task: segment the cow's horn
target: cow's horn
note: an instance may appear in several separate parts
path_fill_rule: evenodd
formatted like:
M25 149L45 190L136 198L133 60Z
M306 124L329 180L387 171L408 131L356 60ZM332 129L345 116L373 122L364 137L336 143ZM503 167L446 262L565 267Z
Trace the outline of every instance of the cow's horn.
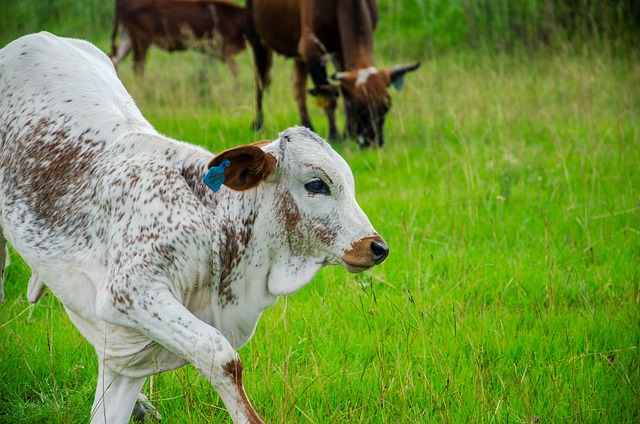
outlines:
M344 72L337 72L331 75L331 79L335 81L345 81L346 79L346 73Z
M420 66L420 61L412 63L399 65L394 66L389 69L389 73L392 79L397 76L400 76L408 72L412 71L416 69Z

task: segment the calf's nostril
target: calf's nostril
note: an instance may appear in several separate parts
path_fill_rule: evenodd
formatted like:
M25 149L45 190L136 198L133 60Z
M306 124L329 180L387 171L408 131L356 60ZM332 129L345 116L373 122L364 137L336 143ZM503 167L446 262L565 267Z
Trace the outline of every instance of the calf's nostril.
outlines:
M387 245L383 243L375 241L371 243L371 248L374 258L375 264L379 264L385 260L389 253L389 249Z

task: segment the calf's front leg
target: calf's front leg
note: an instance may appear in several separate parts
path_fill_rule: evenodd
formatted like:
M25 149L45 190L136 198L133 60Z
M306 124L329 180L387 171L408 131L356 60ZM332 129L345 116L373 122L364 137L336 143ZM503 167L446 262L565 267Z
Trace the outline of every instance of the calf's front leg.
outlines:
M220 331L198 319L178 301L168 289L144 291L144 296L140 296L142 290L123 296L114 289L116 299L126 299L124 305L116 301L115 307L108 299L100 318L107 322L134 330L153 340L193 364L203 376L208 379L218 392L235 424L256 424L263 423L251 405L244 390L242 379L243 368L236 351ZM100 385L96 397L97 411L106 410L108 422L126 424L144 380L121 378L105 368L100 373L104 375L106 392L100 402ZM113 419L109 415L109 410L123 408L123 404L116 403L125 397L127 414ZM122 369L118 374L127 374L126 369ZM107 394L115 388L113 397Z

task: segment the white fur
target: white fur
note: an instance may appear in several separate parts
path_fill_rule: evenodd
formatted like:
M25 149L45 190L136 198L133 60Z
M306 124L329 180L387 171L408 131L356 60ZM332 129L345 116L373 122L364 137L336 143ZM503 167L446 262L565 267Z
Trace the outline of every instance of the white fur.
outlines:
M356 87L366 83L371 75L377 74L378 70L374 67L372 65L372 67L361 69L358 70L357 77L355 84Z

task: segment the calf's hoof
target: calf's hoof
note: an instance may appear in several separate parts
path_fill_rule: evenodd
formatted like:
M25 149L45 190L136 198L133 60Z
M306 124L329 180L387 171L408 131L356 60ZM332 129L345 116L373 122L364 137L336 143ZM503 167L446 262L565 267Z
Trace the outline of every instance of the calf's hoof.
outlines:
M160 421L162 418L157 410L143 393L140 393L136 402L134 408L132 412L132 417L134 421L142 423L151 423L156 421Z

